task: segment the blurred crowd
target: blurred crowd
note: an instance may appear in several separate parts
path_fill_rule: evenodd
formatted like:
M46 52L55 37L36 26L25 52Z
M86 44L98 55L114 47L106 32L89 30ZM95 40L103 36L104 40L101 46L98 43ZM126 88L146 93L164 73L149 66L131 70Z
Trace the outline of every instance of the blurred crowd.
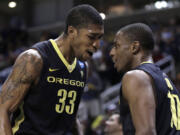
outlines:
M116 84L120 81L122 75L115 70L111 59L109 55L109 52L112 46L113 34L109 34L109 36L107 32L104 39L100 43L100 50L94 54L92 60L88 61L89 65L89 69L88 73L89 77L87 81L87 86L85 87L84 94L81 101L82 101L80 105L81 111L79 115L81 123L83 124L83 128L86 135L101 135L108 134L105 131L106 120L113 112L118 110L117 104L113 104L107 107L107 110L102 110L101 105L100 98L100 94L109 87ZM169 55L173 57L175 64L176 75L173 80L175 83L177 88L180 90L180 21L176 18L171 18L165 24L159 23L155 20L152 20L152 22L148 22L153 30L156 43L153 57L155 62L159 61ZM13 63L19 54L25 50L31 47L35 41L30 41L31 37L30 36L24 27L20 27L19 25L15 25L6 27L0 30L0 90L3 83L6 79L8 75L11 71ZM46 40L50 38L55 38L57 35L50 32L42 32L41 37L39 37L39 41Z

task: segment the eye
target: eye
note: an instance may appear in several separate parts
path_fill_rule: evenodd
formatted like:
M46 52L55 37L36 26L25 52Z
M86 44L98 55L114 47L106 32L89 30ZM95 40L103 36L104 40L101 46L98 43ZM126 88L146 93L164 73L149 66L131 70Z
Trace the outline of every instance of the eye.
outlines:
M113 48L117 49L118 47L119 46L115 43L113 43L112 48Z
M102 39L103 35L99 35L101 36L98 36L98 39Z
M93 36L89 36L87 37L91 40L95 40L95 37Z

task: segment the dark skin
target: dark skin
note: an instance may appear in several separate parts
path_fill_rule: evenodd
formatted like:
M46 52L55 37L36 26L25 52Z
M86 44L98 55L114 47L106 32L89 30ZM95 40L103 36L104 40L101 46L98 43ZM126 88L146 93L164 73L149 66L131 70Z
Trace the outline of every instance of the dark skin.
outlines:
M122 80L122 92L123 96L127 102L128 106L129 106L133 122L135 129L136 130L135 135L156 135L155 124L156 108L156 104L154 90L155 92L154 85L152 79L148 74L143 71L139 70L131 70L139 65L143 62L147 61L152 63L152 59L151 54L146 52L141 46L140 42L138 41L128 41L123 34L123 32L119 31L116 35L114 42L114 46L111 51L110 54L115 64L115 68L119 71L126 72Z
M130 71L125 74L122 81L122 89L123 95L127 101L130 108L132 118L134 126L136 130L136 135L154 135L156 134L155 125L155 100L153 91L152 81L150 77L146 73L142 71L137 70L135 71Z
M43 65L43 61L41 56L38 51L37 51L33 49L29 49L21 54L17 59L13 67L13 69L7 80L5 82L2 87L2 90L0 94L0 135L12 135L12 128L10 124L10 120L9 118L10 114L16 110L23 99L28 92L28 91L31 87L35 87L40 77L40 75ZM92 54L99 48L99 41L102 36L104 32L104 30L103 26L92 24L85 28L77 29L72 26L68 26L68 35L63 34L56 39L55 41L64 56L69 63L72 63L75 58L76 57L81 60L85 61L91 58ZM82 135L82 131L80 131L80 125L78 121L77 122L77 128L78 132Z
M9 116L12 112L16 110L21 101L28 91L28 90L33 84L37 79L39 77L42 66L43 65L41 57L37 51L30 49L19 56L14 65L13 70L6 81L2 87L2 90L0 94L0 115L3 117L0 117L0 134L3 135L12 135L12 131L10 123Z

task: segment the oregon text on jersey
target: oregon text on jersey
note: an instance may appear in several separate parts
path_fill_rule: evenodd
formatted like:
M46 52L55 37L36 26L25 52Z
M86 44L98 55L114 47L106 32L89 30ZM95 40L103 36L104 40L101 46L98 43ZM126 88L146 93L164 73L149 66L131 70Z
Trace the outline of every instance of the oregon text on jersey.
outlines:
M80 87L84 87L84 82L79 81L75 80L70 80L65 78L61 78L52 76L48 76L47 78L47 82L52 83L57 83L62 84L75 86Z

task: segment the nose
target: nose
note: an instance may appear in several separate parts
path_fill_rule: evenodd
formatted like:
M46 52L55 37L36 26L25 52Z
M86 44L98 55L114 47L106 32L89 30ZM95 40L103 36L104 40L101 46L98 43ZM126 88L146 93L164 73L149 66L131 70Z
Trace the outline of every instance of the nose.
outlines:
M100 48L100 40L97 40L93 42L93 46L96 50Z
M115 52L115 50L116 49L112 48L109 54L112 58L113 57Z
M105 126L109 125L108 124L108 120L106 121L105 122Z

